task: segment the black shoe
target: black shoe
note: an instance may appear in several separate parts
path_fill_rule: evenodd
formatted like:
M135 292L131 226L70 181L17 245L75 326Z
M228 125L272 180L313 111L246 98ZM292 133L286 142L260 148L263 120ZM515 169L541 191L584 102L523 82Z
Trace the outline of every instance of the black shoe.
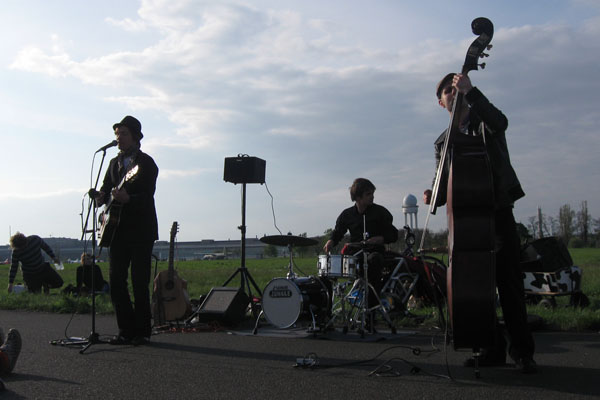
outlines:
M0 348L0 352L5 353L8 359L9 363L7 372L11 372L14 368L20 353L22 345L22 341L21 336L18 330L14 329L10 329L8 333L5 341Z
M108 343L112 345L125 345L132 344L132 339L124 337L125 336L120 335L116 335L109 339Z
M520 357L522 358L518 358L515 362L516 366L522 373L527 374L533 374L537 373L537 365L535 361L534 361L532 357Z
M139 336L135 336L131 341L131 345L132 344L135 346L145 345L150 343L150 337Z

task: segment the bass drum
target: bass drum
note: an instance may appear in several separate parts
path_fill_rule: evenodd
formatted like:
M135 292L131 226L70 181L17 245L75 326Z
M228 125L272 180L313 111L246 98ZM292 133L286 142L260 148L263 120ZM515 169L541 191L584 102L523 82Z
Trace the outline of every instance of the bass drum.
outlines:
M317 323L325 323L331 309L331 297L324 283L317 277L309 276L311 277L300 277L292 279L280 278L276 278L270 281L263 291L262 308L267 321L278 328L283 329L288 328L295 324L302 319L307 319L312 321L311 314L311 309Z

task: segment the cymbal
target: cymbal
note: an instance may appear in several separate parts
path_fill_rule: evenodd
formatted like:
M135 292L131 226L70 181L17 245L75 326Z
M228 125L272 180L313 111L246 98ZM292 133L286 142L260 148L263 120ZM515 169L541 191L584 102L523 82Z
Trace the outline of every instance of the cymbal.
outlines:
M304 237L289 235L273 235L269 236L263 236L260 241L267 244L278 246L286 246L290 245L295 246L310 246L315 245L319 242L314 239Z

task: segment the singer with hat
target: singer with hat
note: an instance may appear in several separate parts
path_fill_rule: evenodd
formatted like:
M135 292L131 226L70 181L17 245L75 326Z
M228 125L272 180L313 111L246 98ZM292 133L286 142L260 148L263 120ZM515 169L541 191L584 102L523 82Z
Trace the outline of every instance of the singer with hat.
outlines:
M117 156L111 160L107 169L100 192L95 197L97 207L106 204L112 198L113 204L118 205L120 210L118 222L109 243L109 277L111 292L111 299L116 315L119 332L110 340L110 344L129 344L138 345L148 343L151 333L151 315L149 285L151 276L151 258L154 241L158 239L158 226L154 198L158 169L153 159L140 149L143 136L140 122L132 116L127 116L113 126L119 152ZM130 297L128 287L129 268L131 268L131 277L133 292L133 303Z

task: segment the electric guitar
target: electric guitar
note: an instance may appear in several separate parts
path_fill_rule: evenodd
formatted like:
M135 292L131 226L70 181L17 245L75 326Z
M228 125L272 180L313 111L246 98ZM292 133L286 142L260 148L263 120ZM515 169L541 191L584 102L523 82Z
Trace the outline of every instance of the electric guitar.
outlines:
M168 269L157 274L154 280L154 292L153 296L154 300L153 308L154 320L155 325L161 325L168 321L180 320L189 316L192 311L192 307L187 290L187 282L179 277L177 273L174 269L174 242L176 234L178 230L178 223L175 221L172 226L170 236L169 259Z
M114 202L114 199L111 193L110 198L100 215L99 220L101 225L99 233L99 247L109 247L118 226L122 209L122 205ZM117 191L121 189L125 183L132 181L137 175L139 171L139 165L135 165L131 168L130 168L117 187Z

